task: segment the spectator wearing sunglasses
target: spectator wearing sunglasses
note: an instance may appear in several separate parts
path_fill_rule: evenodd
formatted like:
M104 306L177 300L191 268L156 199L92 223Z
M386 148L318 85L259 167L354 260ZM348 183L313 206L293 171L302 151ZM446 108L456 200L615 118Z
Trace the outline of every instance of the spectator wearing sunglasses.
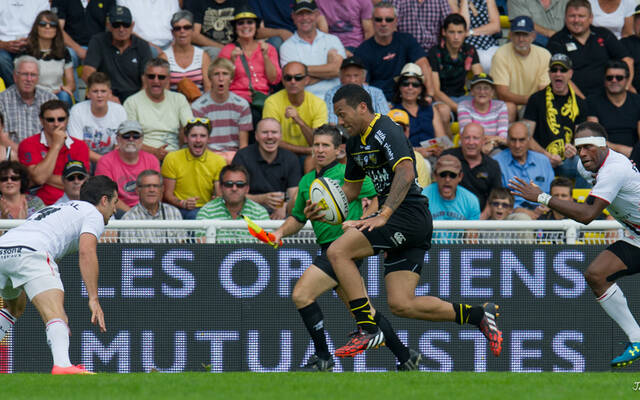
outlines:
M138 176L136 180L136 192L138 193L139 203L133 207L123 215L122 220L183 220L180 211L175 207L162 201L164 192L163 177L158 171L150 169L142 171ZM125 230L121 231L119 236L123 242L130 243L178 243L187 238L182 231L173 229L140 229L136 230Z
M223 157L208 150L208 140L210 136L211 122L204 118L197 118L187 122L185 129L186 143L187 147L177 151L169 153L163 162L161 172L165 179L164 196L165 201L179 208L184 219L195 219L199 209L219 192L217 183L221 169L227 164Z
M600 123L608 133L608 146L612 149L629 157L640 135L640 96L627 90L631 79L629 68L625 62L611 59L606 66L604 78L604 93L587 97L587 105L588 113L587 120Z
M506 220L513 211L514 202L515 202L513 195L510 193L509 189L500 187L492 190L489 196L487 204L488 210L487 216L489 220Z
M36 193L46 205L51 205L64 194L62 176L65 165L70 159L82 162L87 170L89 169L89 148L83 141L71 137L67 131L69 112L67 104L59 100L55 99L46 102L40 108L40 118L43 128L41 132L29 137L21 142L18 149L19 160L28 168L32 184L40 186Z
M29 185L29 174L25 166L17 161L4 161L0 163L0 218L5 219L23 219L27 218L40 209L46 206L39 197L27 193Z
M106 175L118 184L118 199L116 217L121 217L127 211L138 203L139 199L136 190L136 179L143 170L151 169L160 172L160 165L158 160L154 155L142 150L143 142L143 128L137 121L127 120L119 125L117 132L116 149L101 157L96 166L95 175Z
M117 6L111 9L108 14L107 31L94 35L89 43L82 73L82 79L86 82L93 72L98 71L106 73L111 78L113 94L123 103L127 98L140 90L142 86L142 76L147 63L152 57L150 46L145 40L133 35L134 23L129 8Z
M328 116L326 105L323 100L305 89L309 81L308 69L304 63L293 61L283 67L283 81L284 89L277 92L266 99L262 118L273 118L281 124L282 136L281 147L294 153L299 156L306 172L310 171L313 167L311 156L313 137L313 130L327 122Z
M71 160L65 165L62 176L64 195L57 200L54 204L64 203L73 200L80 200L80 190L82 185L86 180L89 175L83 163L79 161L75 161Z
M169 84L170 67L168 62L160 58L156 58L147 62L143 79L143 89L128 98L124 104L128 119L138 121L143 128L144 137L143 150L152 154L162 161L168 152L178 150L182 141L182 131L188 120L193 119L193 114L190 106L184 95L168 90Z
M242 219L241 215L244 215L255 221L264 220L269 220L269 215L266 209L256 202L247 197L249 190L249 174L247 170L243 165L231 164L224 167L220 173L220 180L221 196L214 199L205 204L198 212L196 219L201 220L231 220ZM231 243L241 240L245 241L253 238L245 228L240 230L222 230L217 233L217 242Z
M533 94L528 101L523 118L533 136L530 141L531 149L546 156L554 168L556 175L575 179L579 187L588 187L587 183L578 172L577 167L578 160L577 151L573 143L573 133L576 126L586 120L588 114L586 101L579 97L570 83L573 73L573 65L571 60L566 54L558 53L552 56L549 66L549 75L551 83L543 89Z
M459 185L463 177L462 166L458 158L450 154L446 154L439 157L435 165L434 171L435 171L434 177L436 182L424 188L422 194L428 197L429 201L429 207L433 220L476 220L480 219L480 204L478 198L470 191Z

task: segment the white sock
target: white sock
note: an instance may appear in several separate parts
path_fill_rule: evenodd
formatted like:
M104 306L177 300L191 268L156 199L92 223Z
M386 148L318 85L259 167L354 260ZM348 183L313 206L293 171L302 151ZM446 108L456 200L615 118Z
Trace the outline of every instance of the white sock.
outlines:
M60 367L68 367L72 365L69 358L69 330L67 324L61 319L52 319L47 322L46 329L47 342L51 350L53 358L53 364Z
M630 342L640 342L640 327L631 313L628 306L626 298L615 282L604 294L597 299L598 302L609 316L618 324L628 337Z
M16 317L12 316L8 309L5 308L0 310L0 341L2 341L11 328L16 322Z

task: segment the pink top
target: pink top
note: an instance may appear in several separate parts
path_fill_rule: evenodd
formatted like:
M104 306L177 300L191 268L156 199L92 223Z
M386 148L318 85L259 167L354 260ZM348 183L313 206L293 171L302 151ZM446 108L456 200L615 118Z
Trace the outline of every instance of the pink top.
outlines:
M106 175L117 183L119 200L131 207L135 206L139 201L136 189L136 180L139 173L147 169L151 169L160 172L160 165L158 159L150 153L143 151L139 151L139 161L135 164L127 164L122 161L120 157L117 148L101 157L96 166L95 175Z
M268 45L267 55L276 68L276 79L273 81L269 81L266 75L263 56L259 46L247 60L248 65L252 73L252 85L254 90L259 91L265 94L269 94L269 84L274 85L280 82L282 73L277 52L273 46ZM249 88L249 81L242 62L241 57L236 57L235 64L235 74L230 86L230 90L251 103L251 94ZM231 54L237 44L231 43L223 47L218 56L231 60Z

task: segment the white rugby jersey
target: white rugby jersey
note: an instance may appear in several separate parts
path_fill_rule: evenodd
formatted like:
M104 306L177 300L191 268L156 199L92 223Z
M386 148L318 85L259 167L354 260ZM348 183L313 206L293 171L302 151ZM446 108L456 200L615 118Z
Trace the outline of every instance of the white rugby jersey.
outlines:
M0 237L0 247L19 246L25 246L40 251L45 251L55 259L58 259L69 253L77 251L79 238L82 233L91 233L99 239L105 229L104 218L94 205L83 201L70 201L70 202L49 206L38 211L28 218L26 222L21 225L10 230Z
M630 243L640 247L640 173L634 164L624 155L609 149L608 155L595 176L595 182L590 195L601 199L609 203L607 209L612 216L627 228L626 237ZM594 174L584 169L580 161L578 167L582 175L589 181L593 181Z

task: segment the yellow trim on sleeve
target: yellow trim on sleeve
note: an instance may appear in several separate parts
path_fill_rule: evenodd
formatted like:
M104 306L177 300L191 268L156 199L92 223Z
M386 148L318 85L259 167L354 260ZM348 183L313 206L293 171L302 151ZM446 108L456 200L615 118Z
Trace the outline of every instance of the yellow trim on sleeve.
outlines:
M393 165L392 170L393 171L395 172L395 169L398 164L399 163L404 160L407 159L412 160L412 158L407 156L408 157L403 157L400 159Z
M363 182L365 179L364 178L359 180L351 180L344 178L344 181L347 182L357 183L358 182Z
M376 113L373 120L371 122L368 127L362 135L361 133L361 141L362 145L366 145L366 140L368 136L371 132L374 125L378 120L381 116L381 114L377 113Z

